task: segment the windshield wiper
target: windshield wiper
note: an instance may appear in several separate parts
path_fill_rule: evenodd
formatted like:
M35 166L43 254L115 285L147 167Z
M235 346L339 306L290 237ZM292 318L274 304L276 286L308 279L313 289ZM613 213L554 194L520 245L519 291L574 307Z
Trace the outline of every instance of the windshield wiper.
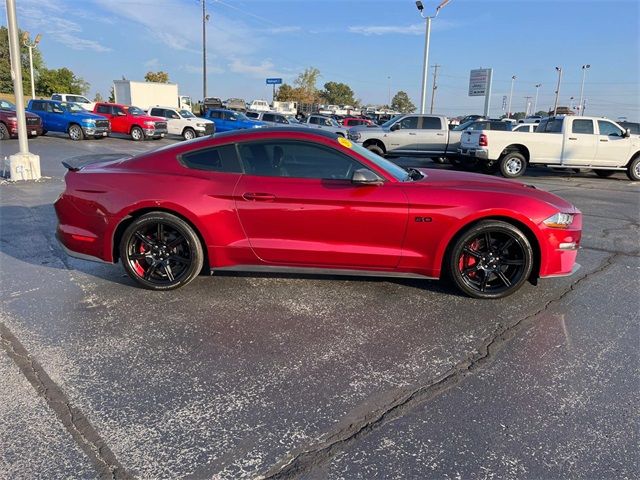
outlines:
M413 181L419 180L423 178L424 176L420 171L415 168L411 167L408 167L404 169L407 171L409 179Z

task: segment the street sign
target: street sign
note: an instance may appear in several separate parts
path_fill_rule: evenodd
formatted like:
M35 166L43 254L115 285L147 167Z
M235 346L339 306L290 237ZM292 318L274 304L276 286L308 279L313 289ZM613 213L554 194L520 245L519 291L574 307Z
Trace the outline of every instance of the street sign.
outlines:
M475 69L470 71L469 91L468 96L486 96L487 92L490 87L490 81L492 69Z
M266 84L269 85L279 85L283 83L282 78L267 78L266 80Z

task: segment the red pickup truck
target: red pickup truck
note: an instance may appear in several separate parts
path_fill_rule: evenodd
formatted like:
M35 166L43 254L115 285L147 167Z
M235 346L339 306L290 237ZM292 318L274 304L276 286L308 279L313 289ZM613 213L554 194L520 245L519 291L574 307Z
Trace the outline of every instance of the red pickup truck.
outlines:
M140 141L149 138L158 139L167 135L167 124L166 119L147 115L143 110L137 107L111 103L96 103L93 113L106 117L111 121L111 132L130 135L134 141Z
M0 100L0 140L5 140L13 137L17 137L18 133L15 105L5 100ZM34 136L43 135L42 122L39 116L29 112L26 112L26 118L27 136Z

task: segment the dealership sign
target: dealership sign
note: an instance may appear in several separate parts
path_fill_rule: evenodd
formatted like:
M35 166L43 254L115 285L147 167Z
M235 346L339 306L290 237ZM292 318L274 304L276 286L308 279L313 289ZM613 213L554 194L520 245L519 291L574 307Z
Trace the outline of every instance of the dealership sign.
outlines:
M469 91L468 96L486 96L490 86L492 69L475 69L470 71Z
M282 78L267 78L266 80L266 84L269 85L279 85L283 83Z

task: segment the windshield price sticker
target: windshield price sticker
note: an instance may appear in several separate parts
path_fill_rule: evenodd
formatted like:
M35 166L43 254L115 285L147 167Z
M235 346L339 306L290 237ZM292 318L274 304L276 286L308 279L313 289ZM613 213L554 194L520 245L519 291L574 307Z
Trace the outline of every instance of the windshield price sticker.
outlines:
M339 143L343 146L348 148L352 148L352 146L353 146L351 141L343 137L339 137L338 140Z

